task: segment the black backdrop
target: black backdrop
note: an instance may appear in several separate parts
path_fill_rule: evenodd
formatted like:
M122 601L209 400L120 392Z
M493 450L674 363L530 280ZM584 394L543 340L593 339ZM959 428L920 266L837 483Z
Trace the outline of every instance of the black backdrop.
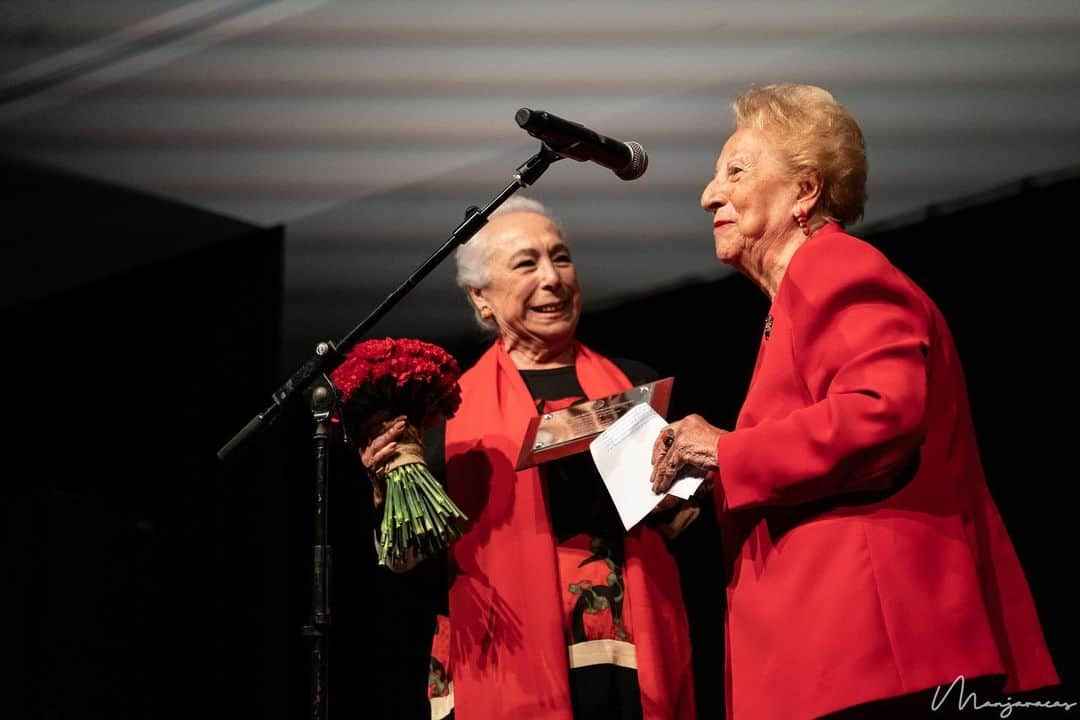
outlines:
M213 454L268 397L279 364L282 230L262 229L161 200L37 168L3 162L0 189L5 199L5 276L3 303L4 456L2 482L5 636L0 653L9 657L0 695L0 716L7 718L279 717L285 699L287 498L278 463L258 452L223 466Z

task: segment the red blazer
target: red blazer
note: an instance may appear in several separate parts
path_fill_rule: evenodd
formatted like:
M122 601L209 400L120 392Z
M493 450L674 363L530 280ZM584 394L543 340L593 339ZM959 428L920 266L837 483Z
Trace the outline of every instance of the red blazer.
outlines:
M984 481L960 361L946 322L932 300L876 250L830 223L795 253L770 309L750 387L734 431L718 440L719 481L714 485L729 565L727 649L728 710L731 720L811 718L857 704L949 684L959 675L1008 674L1006 693L1058 683L1022 569Z

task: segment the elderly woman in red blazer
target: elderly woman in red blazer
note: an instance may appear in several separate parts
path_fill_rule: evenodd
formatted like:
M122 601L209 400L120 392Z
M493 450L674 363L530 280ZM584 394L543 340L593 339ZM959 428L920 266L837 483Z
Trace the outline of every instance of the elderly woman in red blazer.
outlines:
M984 481L959 358L946 321L928 296L872 246L844 232L843 226L862 216L867 169L863 138L857 123L825 90L811 86L775 85L751 89L734 102L736 129L724 146L700 204L712 216L716 255L755 282L771 299L752 380L734 430L721 430L694 414L670 425L658 437L654 454L653 490L663 492L686 463L710 470L728 557L727 704L732 720L815 718L847 709L842 717L932 716L933 691L963 677L967 685L1004 694L1058 683L1022 569Z

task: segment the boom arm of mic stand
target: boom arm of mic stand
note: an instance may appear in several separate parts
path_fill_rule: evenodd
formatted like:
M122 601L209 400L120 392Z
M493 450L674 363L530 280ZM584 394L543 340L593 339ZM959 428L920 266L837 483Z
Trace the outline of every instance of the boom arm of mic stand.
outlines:
M487 222L489 215L518 190L534 184L550 165L563 157L543 143L539 152L516 169L511 183L483 209L473 206L468 209L465 220L452 232L447 241L338 343L320 342L316 348L316 354L298 368L286 382L272 394L273 404L253 418L216 453L219 460L223 460L252 435L275 420L285 406L324 373L328 375L340 365L348 351L361 338L393 307L457 247L472 238Z

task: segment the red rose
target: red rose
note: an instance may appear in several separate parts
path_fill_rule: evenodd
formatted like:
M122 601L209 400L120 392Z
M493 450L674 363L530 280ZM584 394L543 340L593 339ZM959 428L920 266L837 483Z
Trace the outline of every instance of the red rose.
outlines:
M343 419L352 428L357 428L381 410L392 416L404 414L414 423L423 428L431 427L444 418L451 418L460 405L459 366L455 359L440 346L414 339L399 339L385 338L365 341L354 346L340 366L331 373L331 379L340 392Z

